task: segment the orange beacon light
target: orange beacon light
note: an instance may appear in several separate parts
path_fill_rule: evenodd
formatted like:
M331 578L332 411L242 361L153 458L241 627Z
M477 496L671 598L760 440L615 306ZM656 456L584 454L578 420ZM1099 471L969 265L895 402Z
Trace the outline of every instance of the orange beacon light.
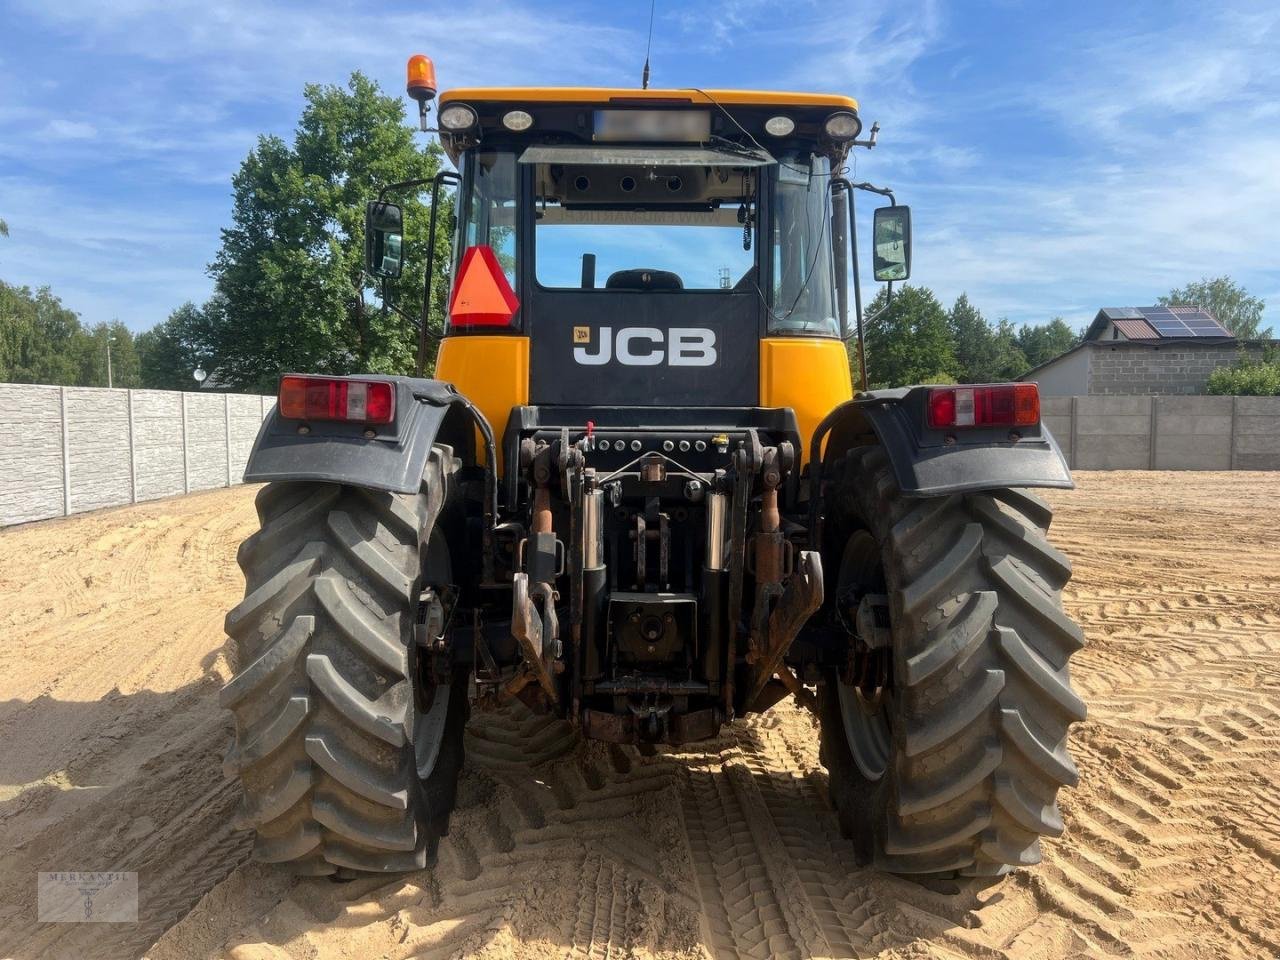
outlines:
M435 71L432 61L425 55L415 54L407 61L407 74L406 93L419 103L420 129L427 131L427 115L429 102L435 98L437 90Z

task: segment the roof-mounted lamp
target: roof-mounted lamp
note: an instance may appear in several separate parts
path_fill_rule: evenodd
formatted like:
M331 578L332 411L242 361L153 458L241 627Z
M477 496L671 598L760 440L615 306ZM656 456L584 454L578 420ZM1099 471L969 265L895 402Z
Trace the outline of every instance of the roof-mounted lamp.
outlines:
M418 102L419 110L420 129L424 132L428 130L427 119L430 101L435 98L437 91L436 77L433 63L426 55L415 54L407 61L407 76L406 91L409 96Z

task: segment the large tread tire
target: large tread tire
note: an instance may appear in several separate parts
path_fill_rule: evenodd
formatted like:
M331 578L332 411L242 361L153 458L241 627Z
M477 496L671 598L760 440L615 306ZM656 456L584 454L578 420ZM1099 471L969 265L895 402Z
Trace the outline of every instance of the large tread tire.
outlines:
M434 448L417 495L399 495L329 483L281 482L264 486L255 500L262 528L243 543L237 557L246 579L245 599L225 617L233 679L221 690L221 704L235 714L235 736L223 769L244 788L236 825L256 831L254 859L287 865L299 875L349 875L420 870L432 861L454 804L468 708L466 677L423 691L412 637L429 545L438 552L431 533L454 488L458 465L449 448Z
M1086 707L1071 687L1067 660L1083 643L1082 631L1063 611L1060 593L1070 577L1071 562L1045 540L1052 514L1048 505L1026 490L1006 489L929 499L907 499L900 494L887 459L879 447L856 448L846 459L835 527L868 530L878 545L889 600L893 643L891 685L882 710L888 729L885 773L876 780L865 776L851 754L841 702L839 679L831 674L821 694L821 756L830 773L830 795L843 829L863 862L900 874L992 876L1041 860L1040 837L1060 835L1064 825L1055 799L1060 788L1077 784L1077 771L1066 749L1069 724L1085 719Z

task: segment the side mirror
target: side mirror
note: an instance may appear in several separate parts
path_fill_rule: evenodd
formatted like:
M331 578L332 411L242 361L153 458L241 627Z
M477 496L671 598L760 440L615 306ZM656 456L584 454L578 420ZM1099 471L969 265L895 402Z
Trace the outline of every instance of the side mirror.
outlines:
M873 231L873 268L875 281L903 281L909 278L911 270L911 232L910 207L894 205L874 210Z
M403 264L402 242L403 238L402 211L398 205L381 201L371 201L366 204L365 260L367 272L373 276L384 279L395 279L401 275Z

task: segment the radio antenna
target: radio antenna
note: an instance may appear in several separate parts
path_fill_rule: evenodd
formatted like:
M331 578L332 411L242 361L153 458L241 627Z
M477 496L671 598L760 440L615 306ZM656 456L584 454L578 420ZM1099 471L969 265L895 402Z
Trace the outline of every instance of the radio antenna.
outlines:
M650 74L650 56L656 0L651 0L650 16L646 49L646 55L642 75L642 89L647 90L649 84Z

